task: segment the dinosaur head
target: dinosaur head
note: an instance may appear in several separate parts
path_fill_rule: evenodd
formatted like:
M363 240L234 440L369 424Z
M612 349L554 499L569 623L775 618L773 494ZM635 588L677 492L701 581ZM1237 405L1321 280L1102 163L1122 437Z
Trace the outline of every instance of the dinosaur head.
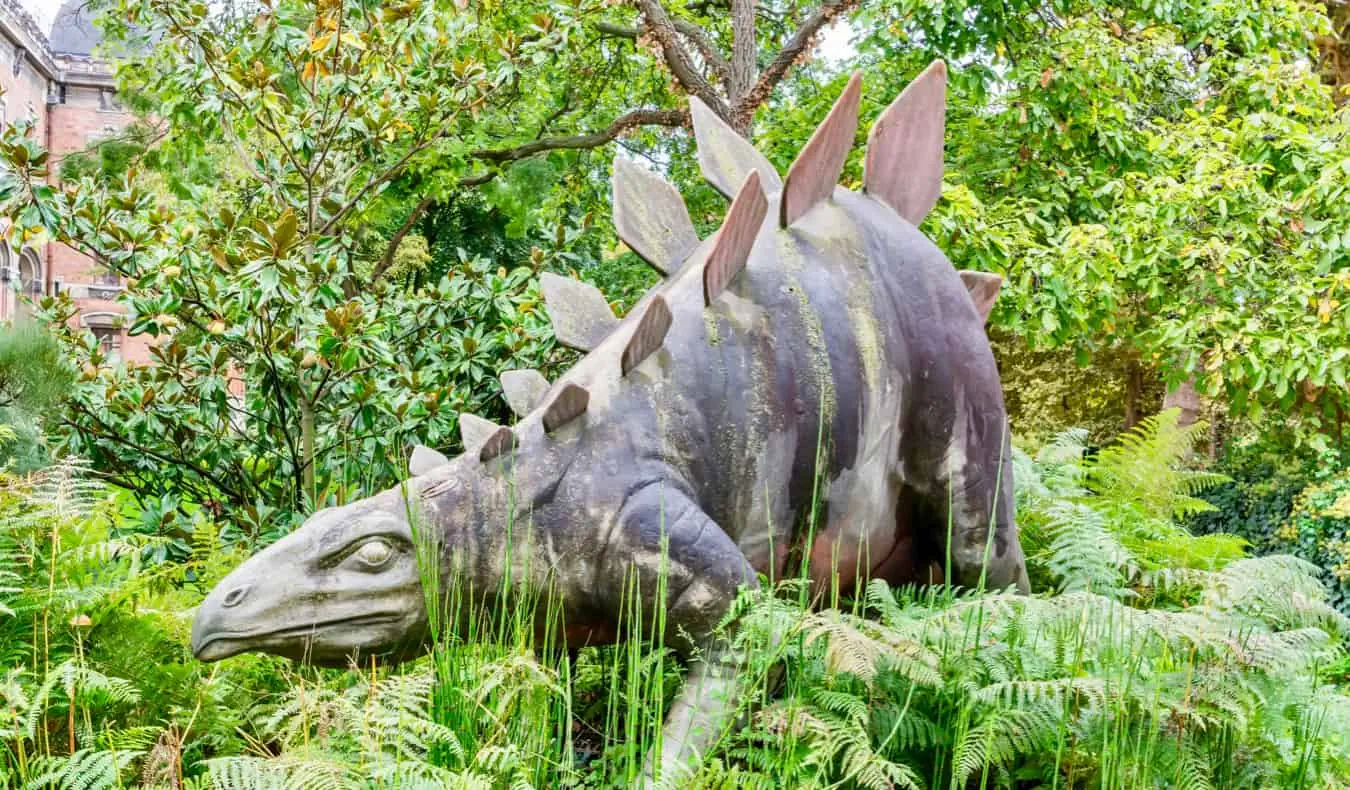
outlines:
M343 666L372 654L396 660L415 654L424 639L427 621L413 534L402 489L394 488L347 506L324 509L314 514L298 529L244 562L217 585L198 608L192 631L192 651L199 660L212 661L248 651L268 652L314 664Z

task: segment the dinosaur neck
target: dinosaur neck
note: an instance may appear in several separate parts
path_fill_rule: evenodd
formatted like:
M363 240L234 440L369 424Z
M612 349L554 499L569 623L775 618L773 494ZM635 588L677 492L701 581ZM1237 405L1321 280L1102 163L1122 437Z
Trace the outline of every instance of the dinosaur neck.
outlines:
M475 596L495 596L504 587L539 586L548 583L549 567L547 545L552 526L549 503L577 455L578 442L529 444L489 462L444 467L444 473L428 481L421 490L422 520L427 526L428 539L437 542L432 552L440 557L440 580L444 594L473 590Z

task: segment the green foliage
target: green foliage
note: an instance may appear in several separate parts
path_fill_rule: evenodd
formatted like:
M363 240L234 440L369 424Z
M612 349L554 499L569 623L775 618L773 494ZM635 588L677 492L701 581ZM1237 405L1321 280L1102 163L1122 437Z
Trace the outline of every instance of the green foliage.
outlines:
M836 782L866 786L1053 786L1120 787L1335 786L1350 776L1349 695L1323 683L1318 667L1343 655L1350 620L1329 605L1313 566L1289 556L1242 560L1234 545L1215 551L1212 539L1192 537L1167 519L1192 508L1189 496L1206 479L1171 470L1190 438L1165 416L1095 460L1083 461L1083 431L1064 434L1031 458L1018 455L1019 507L1033 578L1062 593L1046 596L894 591L874 582L865 599L868 614L796 610L791 593L742 605L740 638L754 644L787 644L785 692L753 714L752 724L730 734L730 755L705 767L710 786L821 786ZM1144 484L1156 490L1150 505L1137 507L1133 498ZM1203 559L1188 566L1175 564L1177 559Z
M1088 487L1104 500L1136 508L1144 518L1156 521L1178 519L1213 508L1210 504L1193 495L1228 480L1221 474L1176 468L1189 453L1208 426L1200 422L1178 428L1178 410L1170 410L1158 415L1146 418L1135 428L1121 435L1115 443L1104 448L1085 466Z
M0 480L0 632L6 671L0 689L4 712L0 716L0 781L8 787L125 787L150 762L173 755L174 777L181 776L181 760L196 761L218 748L234 752L248 748L249 712L239 701L282 686L281 661L253 657L227 668L209 668L191 661L187 646L189 620L184 614L201 596L190 579L209 584L240 559L205 541L185 564L148 568L141 563L140 543L108 537L107 520L113 516L106 491L81 464L67 463L24 478L6 477Z
M457 414L505 415L494 374L508 368L550 368L569 357L555 353L532 278L547 267L615 285L617 307L631 306L644 279L632 256L596 267L602 242L595 212L608 194L605 171L583 152L562 151L503 170L517 146L545 135L606 125L624 108L673 101L666 82L651 66L652 56L625 38L593 40L607 4L500 4L468 12L458 3L277 2L261 13L213 13L209 3L108 2L103 27L143 55L121 65L119 91L158 131L148 140L143 128L65 163L61 190L50 184L49 157L22 123L6 129L0 144L0 209L16 221L15 243L45 238L67 243L123 279L127 332L150 341L152 367L128 367L107 361L93 340L69 321L76 307L64 298L43 299L42 317L60 329L62 347L81 374L63 411L59 448L85 457L133 497L144 531L172 542L180 559L190 546L193 514L203 511L227 522L224 538L258 544L290 530L304 512L395 481L410 442L457 448ZM653 145L655 137L635 133L634 145Z
M1317 565L1333 604L1350 614L1350 589L1348 580L1346 532L1350 525L1350 516L1341 500L1350 487L1346 480L1350 471L1336 453L1295 452L1283 444L1274 444L1257 430L1247 436L1235 437L1217 465L1235 480L1203 494L1215 507L1190 519L1194 529L1201 532L1228 532L1248 539L1257 554L1290 554Z
M806 608L797 579L738 600L727 618L744 707L718 740L690 787L1010 788L1019 786L1138 787L1336 787L1350 777L1350 694L1337 684L1350 634L1350 619L1330 606L1312 565L1291 557L1244 558L1187 534L1171 520L1195 507L1189 496L1208 479L1175 468L1194 434L1164 415L1105 451L1084 459L1082 431L1065 433L1030 456L1018 452L1019 510L1040 595L869 586L849 610ZM430 657L397 670L369 668L356 672L297 670L272 657L242 656L208 667L189 660L186 616L201 593L237 559L205 524L185 565L142 566L132 543L107 539L108 496L72 465L50 471L34 484L11 479L0 502L1 593L0 636L12 652L0 692L1 777L12 787L112 788L631 787L681 678L669 651L636 638L568 657L535 634L535 603L510 592L493 611L466 610L470 619L434 643Z
M28 471L44 465L48 459L41 432L43 419L50 416L55 406L68 390L73 378L59 345L50 333L31 321L24 321L16 325L0 327L0 423L12 428L12 435L0 438L0 465L19 471Z
M113 480L134 492L141 507L179 516L155 523L155 533L190 543L187 511L195 504L231 514L229 539L263 540L286 530L310 503L345 498L351 486L378 487L397 478L405 445L415 441L450 447L458 440L454 420L462 409L501 414L493 380L499 368L544 366L552 343L530 269L507 270L462 256L452 273L410 295L378 287L347 296L335 279L352 258L339 239L303 234L296 212L287 207L275 224L181 202L179 216L133 185L107 194L90 186L66 202L34 185L29 195L64 217L53 231L72 234L125 277L130 332L151 337L154 367L110 365L92 337L66 321L74 307L67 299L43 299L44 317L54 322L64 348L84 369L66 404L63 448L89 458ZM36 179L40 173L27 170L18 179ZM10 130L10 137L26 145L19 131Z
M995 327L990 327L991 345L998 361L1010 423L1015 435L1027 437L1049 437L1071 424L1088 430L1090 445L1102 445L1115 437L1126 423L1125 389L1129 386L1130 367L1124 355L1103 353L1093 357L1090 366L1081 365L1071 348L1030 348L1026 340ZM1137 406L1143 414L1154 412L1162 401L1165 389L1161 381L1150 377L1143 380Z
M1250 444L1235 440L1226 446L1214 467L1232 478L1231 482L1215 487L1202 496L1214 506L1213 510L1196 514L1190 521L1191 528L1200 533L1223 532L1238 535L1248 540L1258 553L1271 553L1274 534L1286 520L1292 508L1294 498L1315 473L1308 460L1299 458L1282 447L1271 448L1262 443Z
M59 347L47 330L31 322L25 322L17 325L0 328L0 408L21 410L30 414L40 414L56 402L70 385L70 374L60 353Z
M1331 601L1343 611L1350 612L1350 468L1324 481L1307 486L1293 499L1291 513L1273 536L1273 548L1305 559L1317 567L1329 588Z
M1149 418L1094 455L1086 454L1086 430L1063 431L1038 451L1034 464L1025 454L1014 452L1019 504L1019 527L1025 551L1052 575L1033 580L1068 590L1085 590L1122 599L1153 590L1134 590L1131 585L1155 586L1152 574L1215 568L1242 556L1246 542L1239 537L1221 534L1194 536L1177 521L1214 507L1195 495L1228 479L1220 474L1185 469L1181 463L1206 427L1202 422L1178 429L1176 410Z
M1347 308L1350 214L1344 211L1350 161L1345 142L1350 113L1336 109L1312 62L1314 37L1328 28L1323 5L1282 0L1108 4L1084 0L990 3L881 1L861 11L858 64L869 77L869 95L888 96L935 56L952 63L945 196L923 227L958 267L998 271L1007 283L991 321L1036 348L1064 348L1086 366L1135 357L1155 376L1174 383L1194 374L1201 393L1223 400L1236 416L1296 411L1324 429L1349 407L1350 313ZM791 123L799 105L820 106L805 84L798 103L770 113L769 123ZM801 138L798 125L781 137Z
M604 219L605 167L583 153L556 152L505 172L490 151L558 132L600 128L627 107L674 104L665 77L639 45L591 33L606 4L518 4L274 2L261 17L211 16L205 3L135 0L110 18L114 31L157 43L124 69L125 95L174 132L148 149L132 140L68 162L68 190L47 183L47 154L19 123L0 136L0 194L15 243L48 237L71 243L123 277L131 332L154 340L155 367L110 365L58 298L41 305L78 370L61 440L124 490L112 503L74 466L0 489L0 646L9 669L0 685L0 778L17 787L631 787L681 674L667 650L635 638L571 658L536 639L530 601L512 601L403 669L321 673L250 655L205 668L187 652L191 608L242 552L286 530L307 510L397 480L408 441L453 447L459 411L502 415L493 377L500 368L558 365L533 278L546 267L599 281L623 313L652 276L614 246ZM1284 556L1244 558L1242 536L1190 534L1176 522L1206 509L1197 494L1221 478L1185 470L1183 459L1203 429L1162 415L1093 455L1085 431L1063 433L1017 463L1019 518L1037 596L868 587L851 610L807 610L799 580L737 602L733 644L747 701L691 787L1336 787L1350 781L1350 700L1343 685L1350 624L1318 580L1344 562L1346 477L1317 482L1268 530L1275 505L1253 516L1270 541L1323 566ZM867 70L869 116L935 53L953 62L949 185L926 229L959 266L1002 272L1009 286L993 320L1055 366L1096 361L1096 372L1027 394L1028 402L1083 396L1098 440L1116 416L1105 382L1128 361L1149 367L1149 381L1191 376L1241 417L1274 408L1330 419L1346 406L1346 122L1307 68L1309 36L1324 27L1316 7L1292 1L1147 3L1120 9L1086 1L982 3L882 0L863 9L856 63ZM842 83L832 66L808 64L762 117L757 139L780 168L791 160ZM686 138L637 133L623 144L669 166L704 231L724 204L696 180ZM765 8L764 38L789 30L800 9ZM726 23L703 9L682 12L726 38ZM859 183L858 151L844 180Z
M117 184L124 180L146 155L152 143L155 132L151 125L141 122L133 122L113 137L100 139L84 151L69 153L60 160L60 177L63 182L76 183L89 179L110 185Z
M533 135L520 126L533 109L555 116L549 78L597 55L573 37L603 6L496 7L485 17L444 1L377 8L360 2L274 4L261 16L216 15L199 3L126 2L103 19L110 35L141 45L144 56L118 70L126 96L164 131L152 141L134 135L96 150L101 162L70 160L61 191L48 184L48 158L22 124L4 130L0 201L22 230L15 242L40 237L66 242L123 278L128 334L149 339L153 367L131 367L107 361L92 338L69 321L75 306L62 298L44 298L41 316L58 328L62 347L81 374L64 405L60 449L85 457L132 496L148 533L174 542L180 559L192 543L193 515L203 509L227 522L224 539L264 542L290 529L303 512L394 481L413 441L451 449L459 445L455 419L462 410L500 418L505 410L494 376L503 368L550 367L557 359L533 278L544 267L583 269L587 218L569 201L532 195L562 177L554 164L522 169L519 180L492 185L487 205L460 198L461 190L496 178L469 154ZM490 211L488 231L396 234L417 197L434 206L474 206ZM504 252L489 241L514 236L528 245L491 263L471 251ZM534 227L547 218L559 228L548 246Z

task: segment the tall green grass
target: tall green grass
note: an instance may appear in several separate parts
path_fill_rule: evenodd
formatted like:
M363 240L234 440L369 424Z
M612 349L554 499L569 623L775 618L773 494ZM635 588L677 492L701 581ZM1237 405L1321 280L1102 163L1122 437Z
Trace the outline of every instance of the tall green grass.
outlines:
M875 581L852 598L830 597L830 608L813 609L802 575L738 597L721 634L740 665L738 709L694 775L678 787L966 788L1343 787L1350 779L1350 697L1329 668L1344 660L1350 621L1330 607L1310 565L1288 557L1246 558L1235 538L1190 535L1176 524L1208 478L1177 469L1192 434L1164 418L1087 461L1079 434L1063 434L1032 457L1017 454L1018 514L1036 595L936 587L894 589ZM0 772L13 787L291 787L631 787L638 781L685 667L661 640L664 613L637 606L640 590L631 589L619 645L570 651L553 639L561 615L546 584L534 589L516 576L487 591L452 582L441 590L432 531L416 521L434 637L427 657L395 670L362 665L349 672L296 670L266 658L242 657L206 670L178 653L151 658L190 667L196 702L151 712L138 673L118 681L99 661L103 625L76 631L78 640L53 649L31 625L1 693L11 712L0 731L7 748ZM51 545L18 528L11 491L0 541L15 578L0 600L32 625L66 617L70 600L126 595L130 558L104 554L99 592L85 593L87 577L62 570L91 548ZM531 529L512 524L520 572L530 576ZM181 596L137 582L140 609ZM242 697L244 688L269 689L261 700ZM203 576L224 571L202 563Z

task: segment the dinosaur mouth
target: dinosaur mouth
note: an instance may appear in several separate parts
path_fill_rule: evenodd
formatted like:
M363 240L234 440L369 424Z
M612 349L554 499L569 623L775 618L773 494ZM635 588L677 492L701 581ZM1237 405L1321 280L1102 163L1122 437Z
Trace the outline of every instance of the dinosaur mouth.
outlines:
M216 661L250 650L262 649L297 656L308 652L315 637L339 628L357 629L394 623L404 619L404 615L397 613L378 613L369 615L335 619L274 630L241 632L223 631L205 635L199 642L194 641L192 648L194 657L202 661Z

